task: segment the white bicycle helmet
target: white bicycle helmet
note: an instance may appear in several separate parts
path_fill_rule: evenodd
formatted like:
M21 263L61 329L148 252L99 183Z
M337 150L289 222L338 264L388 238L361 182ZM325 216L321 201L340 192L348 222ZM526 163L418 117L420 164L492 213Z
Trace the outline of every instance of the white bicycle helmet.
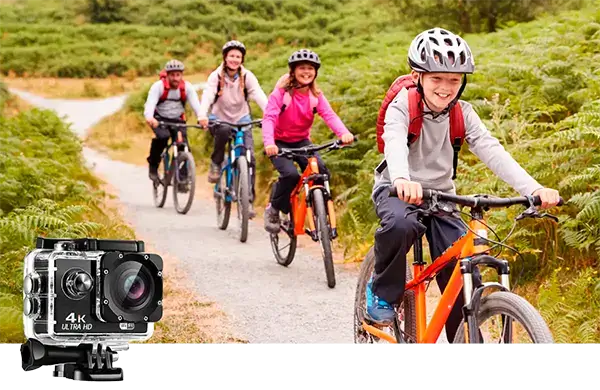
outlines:
M474 71L474 61L472 53L467 43L460 37L445 29L438 27L424 31L415 37L410 46L408 56L408 61L411 68L418 72L436 72L455 73L472 74Z
M168 61L165 66L165 70L168 72L175 71L179 71L183 72L185 67L184 68L184 64L181 61L173 59L173 60Z
M321 67L321 62L317 53L307 49L301 49L296 51L290 56L288 60L288 64L290 68L296 64L302 62L308 62L312 64L315 68L317 70Z
M242 56L245 56L246 52L246 48L244 44L241 42L236 40L232 40L228 42L222 47L222 54L224 58L230 50L235 49L239 50L242 54Z

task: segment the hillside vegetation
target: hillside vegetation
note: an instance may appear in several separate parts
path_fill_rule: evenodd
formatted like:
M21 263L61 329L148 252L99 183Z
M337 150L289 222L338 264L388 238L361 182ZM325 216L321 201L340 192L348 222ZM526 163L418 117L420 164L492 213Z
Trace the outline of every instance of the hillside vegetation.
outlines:
M71 0L1 0L0 5L0 74L13 74L18 76L89 77L126 76L130 77L155 75L166 60L175 57L185 61L189 71L202 72L216 65L221 46L228 39L242 39L251 50L249 61L268 55L272 49L307 46L318 47L327 44L346 46L346 41L358 36L369 39L384 31L398 31L398 27L415 30L438 24L461 31L492 31L503 26L530 20L541 14L580 6L589 0L440 0L259 0ZM326 66L336 64L335 59L324 58Z

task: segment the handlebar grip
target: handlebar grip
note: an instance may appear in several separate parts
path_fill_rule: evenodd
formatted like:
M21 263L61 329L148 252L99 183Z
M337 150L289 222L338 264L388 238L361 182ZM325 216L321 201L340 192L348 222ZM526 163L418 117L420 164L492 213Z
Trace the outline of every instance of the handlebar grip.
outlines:
M533 198L533 202L535 206L539 206L542 204L541 200L539 196L534 196ZM565 203L563 198L561 197L559 197L559 201L557 205L557 206L561 206Z

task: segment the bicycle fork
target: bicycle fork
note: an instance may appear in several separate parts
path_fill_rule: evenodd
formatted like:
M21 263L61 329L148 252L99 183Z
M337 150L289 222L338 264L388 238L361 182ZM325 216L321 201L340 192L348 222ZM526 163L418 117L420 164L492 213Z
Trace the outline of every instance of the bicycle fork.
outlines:
M460 269L463 280L463 290L464 304L463 308L465 340L468 343L478 343L482 342L477 317L479 310L481 298L484 290L491 288L498 289L502 291L510 291L509 272L509 266L508 261L497 259L488 255L481 255L474 257L468 257L460 261ZM480 286L474 287L473 282L473 270L481 264L496 269L499 276L499 283L495 282L482 283ZM508 341L512 340L512 321L504 316L502 318L503 335L504 341Z
M330 235L331 239L337 238L336 216L334 206L330 194L330 187L327 175L324 175L324 186L325 190L324 197L327 199L326 204L327 211L330 227ZM314 220L314 214L312 208L312 199L310 196L310 190L308 182L308 178L304 178L304 184L305 196L308 201L307 214L309 224L309 228L305 229L305 233L310 236L313 241L318 241L318 234Z

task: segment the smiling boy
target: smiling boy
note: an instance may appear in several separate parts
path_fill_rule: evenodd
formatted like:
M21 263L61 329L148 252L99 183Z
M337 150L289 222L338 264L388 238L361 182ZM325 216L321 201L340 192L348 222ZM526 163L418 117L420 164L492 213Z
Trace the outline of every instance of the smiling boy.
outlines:
M535 180L513 159L496 138L492 136L470 104L459 99L466 85L466 74L474 73L474 62L470 48L462 38L442 28L433 28L420 33L410 45L408 56L412 82L408 80L410 88L401 88L387 108L381 139L385 158L375 170L375 182L372 196L381 225L375 233L375 269L366 291L367 309L364 316L377 324L391 324L395 315L393 305L401 301L404 293L406 256L416 238L425 233L430 247L431 258L435 259L466 231L461 219L450 217L431 217L420 223L414 213L406 217L406 211L415 210L422 202L423 188L455 193L454 169L460 143L456 143L455 129L460 127L470 150L498 176L522 195L540 195L543 209L554 206L559 202L559 191L543 187ZM463 296L460 294L446 324L447 339L452 341L462 317ZM444 291L455 264L451 263L435 277L439 287ZM417 137L411 130L415 121L422 122ZM399 197L390 197L387 188L395 185ZM453 119L451 126L451 118L461 118L458 127Z

